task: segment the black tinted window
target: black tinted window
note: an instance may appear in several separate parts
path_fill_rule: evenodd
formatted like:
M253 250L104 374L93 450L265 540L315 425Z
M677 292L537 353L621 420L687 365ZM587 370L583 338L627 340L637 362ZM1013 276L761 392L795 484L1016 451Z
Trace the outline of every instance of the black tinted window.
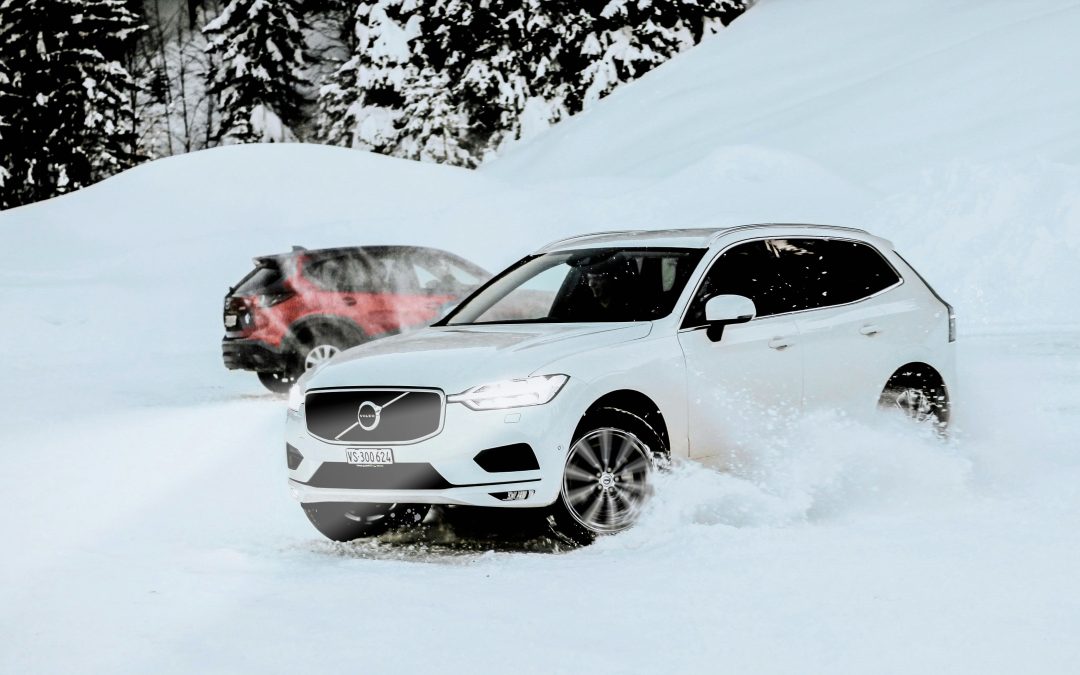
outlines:
M373 276L367 261L358 256L345 255L309 261L304 267L304 275L326 290L342 292L375 292Z
M735 246L719 257L707 274L699 292L692 303L683 326L699 326L705 324L704 305L709 298L724 294L744 295L754 301L759 317L853 302L871 295L895 284L899 279L894 270L874 248L862 243L832 239L769 239L749 242Z
M284 276L278 264L274 261L261 261L258 266L244 277L236 286L233 292L238 295L252 295L276 290L282 287Z
M801 309L800 291L789 275L784 273L785 266L781 251L776 249L769 241L753 241L733 247L719 257L707 274L689 310L684 326L699 326L705 323L705 302L714 296L729 294L745 296L754 301L758 316L767 316Z
M897 283L900 279L889 263L871 246L858 242L834 239L796 239L783 241L790 253L785 257L792 269L787 272L793 279L797 279L804 290L803 304L809 309L849 303L868 297Z

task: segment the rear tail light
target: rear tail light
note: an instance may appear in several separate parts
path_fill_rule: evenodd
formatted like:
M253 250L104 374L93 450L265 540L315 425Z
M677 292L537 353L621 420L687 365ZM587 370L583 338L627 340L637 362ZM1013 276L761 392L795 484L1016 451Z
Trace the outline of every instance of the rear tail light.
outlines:
M956 316L954 308L945 302L948 313L948 340L950 343L955 342L957 337L956 328Z

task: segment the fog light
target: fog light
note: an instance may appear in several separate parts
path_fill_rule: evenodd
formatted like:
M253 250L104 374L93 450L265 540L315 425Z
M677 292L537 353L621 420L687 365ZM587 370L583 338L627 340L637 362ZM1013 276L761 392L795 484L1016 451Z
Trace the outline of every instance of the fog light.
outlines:
M518 491L512 491L495 493L491 493L492 496L502 501L515 501L524 500L535 494L535 490L522 490Z

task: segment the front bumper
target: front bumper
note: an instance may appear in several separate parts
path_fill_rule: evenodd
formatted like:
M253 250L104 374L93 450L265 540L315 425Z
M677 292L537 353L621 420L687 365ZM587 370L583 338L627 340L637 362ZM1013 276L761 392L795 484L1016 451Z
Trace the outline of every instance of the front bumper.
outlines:
M225 367L231 370L240 369L261 372L277 372L285 370L287 363L286 355L280 350L261 341L239 338L227 338L222 338L222 355Z
M473 411L458 403L446 403L443 431L417 443L381 445L393 449L395 465L380 467L356 467L345 462L346 448L381 447L325 442L307 432L303 404L299 412L288 412L285 442L304 458L289 473L289 487L294 498L303 503L328 502L450 504L510 508L542 507L551 504L558 497L565 459L580 412L573 414L577 407L569 385L551 402L544 405L489 411ZM527 444L536 461L529 470L495 470L519 467L496 461L501 453ZM532 491L526 499L503 500L499 493ZM477 454L495 448L489 452L476 461Z

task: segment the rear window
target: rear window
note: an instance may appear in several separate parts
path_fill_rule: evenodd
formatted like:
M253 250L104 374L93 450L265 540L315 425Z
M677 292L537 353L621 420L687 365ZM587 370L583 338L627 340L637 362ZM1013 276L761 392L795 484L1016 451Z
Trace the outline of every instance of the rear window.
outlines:
M283 281L283 275L279 265L274 261L262 261L236 285L233 293L239 295L254 295L275 290L281 286Z

